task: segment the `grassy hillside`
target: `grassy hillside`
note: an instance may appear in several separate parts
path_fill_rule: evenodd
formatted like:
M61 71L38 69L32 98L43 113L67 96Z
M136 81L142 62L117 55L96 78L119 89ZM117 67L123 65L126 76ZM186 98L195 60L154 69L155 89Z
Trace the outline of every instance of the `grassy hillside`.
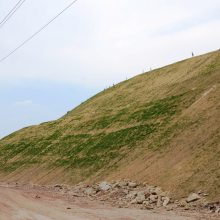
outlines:
M103 179L112 179L129 178L161 186L179 196L192 191L202 189L210 193L210 197L215 198L220 194L220 50L208 54L186 60L134 77L98 94L57 120L26 128L12 134L0 141L0 179L10 181L28 181L42 183L65 183L72 184L82 181L95 181Z

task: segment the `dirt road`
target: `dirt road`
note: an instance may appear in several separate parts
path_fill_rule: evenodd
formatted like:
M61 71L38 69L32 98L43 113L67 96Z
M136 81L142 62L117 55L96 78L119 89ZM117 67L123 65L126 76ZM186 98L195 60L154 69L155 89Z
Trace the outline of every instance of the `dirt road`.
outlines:
M107 204L103 204L100 202L88 200L87 198L81 198L77 197L70 201L62 196L48 194L44 192L27 190L5 187L0 186L0 220L117 220L182 220L205 219L210 219L200 216L192 215L187 217L178 215L174 213L164 211L163 213L157 213L152 211L132 209L126 209L114 208Z

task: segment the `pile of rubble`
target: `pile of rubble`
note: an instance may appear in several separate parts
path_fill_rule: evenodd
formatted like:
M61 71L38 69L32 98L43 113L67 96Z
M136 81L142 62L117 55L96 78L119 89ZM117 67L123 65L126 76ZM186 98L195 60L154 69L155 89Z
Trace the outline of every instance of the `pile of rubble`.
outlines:
M73 187L67 187L59 185L55 185L54 187L58 191L62 191L62 193L66 193L72 196L83 197L87 197L101 201L108 202L115 206L122 208L134 207L142 209L158 209L175 210L179 209L184 210L205 210L209 212L220 213L220 203L208 203L206 199L207 195L201 191L197 193L192 193L187 197L180 200L173 200L168 192L163 191L160 187L154 186L150 186L144 183L137 183L132 181L124 180L125 181L103 182L91 185L79 184Z

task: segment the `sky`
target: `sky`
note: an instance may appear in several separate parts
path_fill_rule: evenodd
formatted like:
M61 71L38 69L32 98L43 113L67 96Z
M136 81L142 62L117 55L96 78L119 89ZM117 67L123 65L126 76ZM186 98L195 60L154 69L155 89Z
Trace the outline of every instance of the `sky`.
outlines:
M220 48L220 0L183 0L78 0L73 6L27 44L7 59L0 63L0 138L5 136L23 127L57 119L88 98L107 87L143 72L163 66L190 57L192 52L197 55L216 50ZM73 1L69 0L26 0L22 6L4 26L0 28L0 59L5 56ZM19 0L0 1L0 22L18 1Z

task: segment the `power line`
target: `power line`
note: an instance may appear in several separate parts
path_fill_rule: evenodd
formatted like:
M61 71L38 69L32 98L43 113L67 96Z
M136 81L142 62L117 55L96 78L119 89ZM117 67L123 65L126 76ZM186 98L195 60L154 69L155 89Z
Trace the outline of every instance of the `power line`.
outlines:
M0 25L4 22L5 22L8 17L12 14L17 7L23 0L19 0L16 4L9 12L3 19L0 23Z
M16 4L9 12L3 19L0 23L0 28L4 27L3 26L14 14L23 4L26 0L19 0Z
M62 14L72 6L72 5L78 1L79 0L75 0L73 1L59 13L47 23L43 26L37 31L29 37L22 43L13 50L7 55L0 59L0 62L2 62L17 51L18 50L26 44L31 40L38 34L42 31L55 20Z

